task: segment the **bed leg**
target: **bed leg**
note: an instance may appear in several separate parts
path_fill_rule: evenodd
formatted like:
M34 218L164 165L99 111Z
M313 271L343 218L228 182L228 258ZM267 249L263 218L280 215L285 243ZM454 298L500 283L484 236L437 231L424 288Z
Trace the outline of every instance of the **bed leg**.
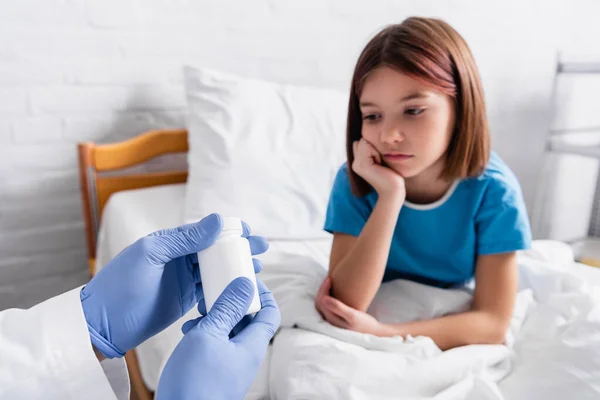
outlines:
M143 381L137 358L135 350L131 350L126 353L125 358L128 370L131 386L131 393L130 400L152 400L154 396L152 392L148 389Z

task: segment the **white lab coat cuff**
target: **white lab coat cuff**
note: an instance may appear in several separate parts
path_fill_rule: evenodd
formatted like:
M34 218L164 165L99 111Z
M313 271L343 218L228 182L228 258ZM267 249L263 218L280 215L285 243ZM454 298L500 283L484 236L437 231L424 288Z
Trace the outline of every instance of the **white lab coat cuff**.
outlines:
M101 362L101 366L118 400L129 400L130 396L130 384L127 366L124 358L117 358L113 359L106 359Z

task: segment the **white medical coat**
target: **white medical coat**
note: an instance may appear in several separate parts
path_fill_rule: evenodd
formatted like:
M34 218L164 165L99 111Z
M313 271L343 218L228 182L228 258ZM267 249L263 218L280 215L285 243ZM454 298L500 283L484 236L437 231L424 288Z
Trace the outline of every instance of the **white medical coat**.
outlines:
M0 312L0 399L55 399L124 400L129 398L129 383L126 366L123 359L108 359L100 363L94 354L80 300L80 287L64 294L48 300L27 310L11 309Z

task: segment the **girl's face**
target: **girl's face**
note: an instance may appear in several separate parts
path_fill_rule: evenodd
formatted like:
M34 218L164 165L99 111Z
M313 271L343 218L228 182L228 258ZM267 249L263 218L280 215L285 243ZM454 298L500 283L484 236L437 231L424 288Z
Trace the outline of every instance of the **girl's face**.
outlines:
M384 163L405 178L412 178L428 170L436 175L431 178L436 179L444 168L446 152L454 130L455 116L454 103L451 97L419 82L400 72L384 65L372 71L366 79L360 97L360 108L362 115L362 137L372 144L381 154Z

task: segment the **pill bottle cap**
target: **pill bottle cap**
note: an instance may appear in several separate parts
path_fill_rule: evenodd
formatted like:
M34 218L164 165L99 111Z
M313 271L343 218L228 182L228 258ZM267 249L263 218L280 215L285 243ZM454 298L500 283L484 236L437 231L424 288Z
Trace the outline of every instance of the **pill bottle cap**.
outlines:
M223 221L222 227L221 236L225 235L230 236L240 236L243 234L243 230L242 223L240 219L235 217L222 217L222 223Z

